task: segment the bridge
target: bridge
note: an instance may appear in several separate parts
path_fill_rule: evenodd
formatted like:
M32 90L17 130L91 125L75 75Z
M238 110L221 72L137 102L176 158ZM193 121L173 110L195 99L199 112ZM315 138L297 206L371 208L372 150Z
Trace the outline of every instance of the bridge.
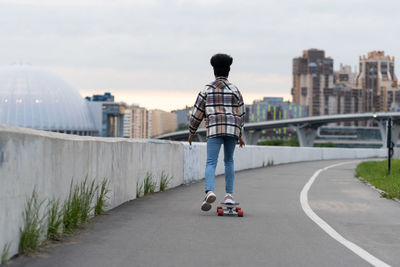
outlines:
M390 117L393 122L392 135L393 141L397 146L397 140L400 130L400 112L381 112L377 113L367 113L345 114L330 115L278 120L267 121L252 123L246 123L244 126L244 136L246 144L256 145L261 135L262 130L276 128L289 127L296 130L299 140L300 146L305 147L312 147L319 127L326 124L340 122L369 121L371 120L377 123L381 132L382 142L383 146L386 146L386 122ZM188 129L171 133L168 133L154 137L158 139L177 140L187 140L189 133ZM206 128L200 128L197 132L200 141L205 141Z

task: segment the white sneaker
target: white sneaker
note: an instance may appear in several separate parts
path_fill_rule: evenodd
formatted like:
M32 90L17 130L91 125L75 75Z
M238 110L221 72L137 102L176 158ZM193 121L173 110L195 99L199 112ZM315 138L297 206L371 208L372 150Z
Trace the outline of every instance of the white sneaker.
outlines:
M209 211L210 210L212 206L211 203L212 203L216 200L216 196L213 191L209 191L206 195L204 200L201 206L201 210L205 211Z
M225 204L235 204L234 198L233 198L232 194L227 193L225 196L224 201Z

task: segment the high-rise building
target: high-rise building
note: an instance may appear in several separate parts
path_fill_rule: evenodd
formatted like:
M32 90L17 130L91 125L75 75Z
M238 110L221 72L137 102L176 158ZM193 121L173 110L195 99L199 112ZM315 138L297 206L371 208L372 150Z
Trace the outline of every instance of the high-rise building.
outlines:
M364 55L360 57L360 71L356 80L356 85L362 89L362 109L364 112L383 111L398 109L400 100L400 94L394 70L394 57L386 56L385 55L384 51L372 51L366 56Z
M132 113L131 108L126 108L125 111L123 119L123 137L128 138L132 138Z
M309 115L308 112L309 106L302 106L286 101L281 97L264 97L263 100L255 100L252 105L249 105L248 113L249 117L249 122L258 122L272 120L277 120L295 118L306 117Z
M335 105L334 101L335 97L334 92L333 59L325 56L325 51L316 49L310 49L308 50L304 50L302 57L294 58L293 61L293 85L292 92L293 102L299 105L305 105L309 106L309 115L314 116L328 114L335 109Z
M114 102L114 98L111 94L107 95L107 92L104 96L104 98L99 95L90 97L86 97L87 103L90 111L94 120L95 127L97 130L100 136L107 137L123 137L123 118L125 111L125 104L119 103Z
M339 70L334 72L334 83L340 83L347 87L351 88L355 88L356 86L357 72L352 70L352 67L348 65L346 65L340 64Z
M362 99L361 95L362 93L361 88L358 87L356 83L357 73L352 70L351 66L341 64L339 71L335 71L334 74L335 81L334 86L335 87L334 94L336 94L336 110L331 111L331 114L337 114L356 113L361 112L362 106Z
M90 101L101 102L114 102L114 97L110 92L106 92L102 95L94 95L91 97L86 97L86 100Z
M136 106L132 106L125 111L124 122L124 137L135 138L149 138L149 111L144 108Z
M193 107L189 107L187 106L183 109L178 110L174 110L171 112L177 115L177 120L178 128L184 129L188 129L189 121Z
M163 111L161 110L156 109L150 111L150 115L149 115L151 122L150 136L153 137L164 133L171 132L175 131L177 128L177 115L170 112Z
M248 117L248 122L258 122L272 120L276 120L306 117L308 116L309 107L305 105L302 106L286 101L281 97L265 97L261 100L253 101L253 105L247 105L246 110ZM263 131L262 133L265 137L272 136L290 136L292 131L288 128L280 128L278 129L271 129Z

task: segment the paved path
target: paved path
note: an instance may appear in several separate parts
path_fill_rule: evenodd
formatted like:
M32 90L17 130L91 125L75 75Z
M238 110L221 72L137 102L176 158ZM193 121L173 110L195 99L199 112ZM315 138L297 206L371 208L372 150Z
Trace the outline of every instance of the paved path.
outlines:
M50 249L47 253L34 258L19 258L13 261L11 266L83 266L87 267L118 266L298 266L371 266L366 261L332 238L307 216L300 203L300 192L316 171L327 166L346 161L321 161L305 163L289 164L240 172L236 174L236 199L241 202L246 217L217 217L214 206L212 212L200 212L200 205L203 195L203 182L187 186L183 186L127 203L109 212L109 215L97 217L79 236L75 236L71 241ZM361 247L380 260L392 266L400 266L400 203L380 198L378 193L354 178L355 163L350 163L329 169L320 173L308 192L309 204L313 211L345 238ZM216 179L216 190L218 201L223 197L224 181L223 176Z

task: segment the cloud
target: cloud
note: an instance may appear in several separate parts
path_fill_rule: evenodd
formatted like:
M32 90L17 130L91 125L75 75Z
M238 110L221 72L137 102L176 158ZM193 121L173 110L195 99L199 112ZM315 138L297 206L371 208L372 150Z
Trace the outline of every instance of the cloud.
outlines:
M89 6L93 7L94 6L106 7L123 5L136 6L153 6L157 5L158 1L156 0L111 0L113 1L107 0L72 0L64 1L42 0L0 0L0 4L24 5L39 6L77 6L82 7Z
M197 89L212 78L209 59L214 53L223 52L233 55L232 76L244 89L253 94L290 94L292 59L301 55L302 50L312 48L325 49L326 55L333 58L337 67L341 63L358 65L358 56L373 50L384 50L388 54L396 57L400 42L395 33L400 26L397 14L400 6L399 1L342 0L334 1L320 0L288 1L262 0L245 1L233 0L111 0L42 0L38 1L20 0L0 0L0 41L3 47L0 51L0 65L6 65L20 60L53 70L82 90L97 88L112 88L116 90L179 91L184 92Z
M118 71L108 68L104 69L66 68L53 68L50 66L41 66L42 68L49 69L66 80L80 91L83 97L95 94L101 94L105 92L112 92L118 101L124 101L128 104L137 103L149 108L155 108L158 106L163 109L170 110L188 105L192 105L199 91L203 89L205 85L213 80L211 69L205 72L192 73L183 71L177 72L170 71L150 72L144 71L140 72ZM290 99L290 90L291 80L290 76L271 73L243 73L231 72L230 81L237 85L242 92L246 103L249 104L256 99L260 99L265 96L283 96L286 100Z

